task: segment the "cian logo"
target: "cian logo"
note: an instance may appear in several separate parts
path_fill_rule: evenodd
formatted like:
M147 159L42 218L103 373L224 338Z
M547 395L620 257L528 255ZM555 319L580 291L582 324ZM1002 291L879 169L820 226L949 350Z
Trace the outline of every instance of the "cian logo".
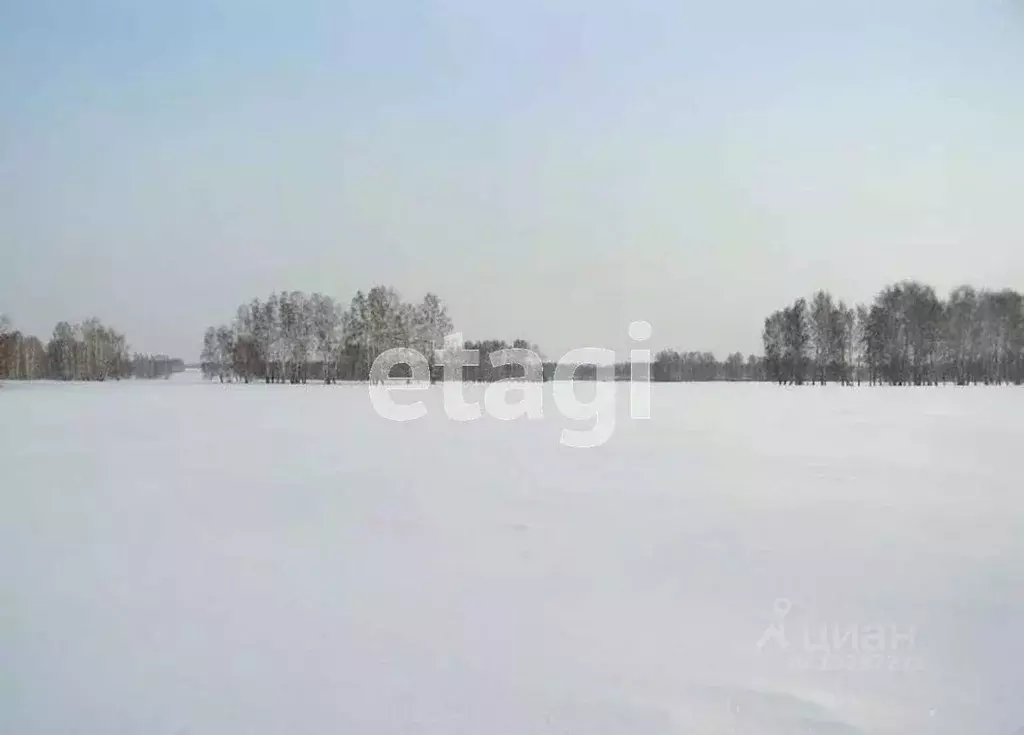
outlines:
M755 644L760 653L786 652L789 667L796 670L850 671L886 670L891 671L919 671L924 667L915 652L917 634L916 625L902 626L891 622L841 623L804 618L794 621L792 600L780 598L773 603L773 619Z

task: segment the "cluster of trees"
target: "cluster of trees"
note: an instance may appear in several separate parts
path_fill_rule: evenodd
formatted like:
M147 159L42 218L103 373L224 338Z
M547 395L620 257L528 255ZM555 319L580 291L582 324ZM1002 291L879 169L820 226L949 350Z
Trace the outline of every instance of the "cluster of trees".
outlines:
M818 291L809 302L803 298L765 318L763 331L765 376L781 383L828 382L908 385L1021 383L1024 378L1024 296L1010 289L995 291L962 286L955 289L943 300L932 287L915 281L903 281L883 288L870 305L849 306L826 291Z
M277 293L240 305L231 323L205 329L200 367L205 378L223 381L304 383L311 379L332 383L339 380L368 380L374 360L384 351L401 346L415 349L427 358L432 379L443 378L443 365L436 360L436 351L450 348L445 339L454 329L445 303L436 294L428 293L418 302L405 302L393 287L375 286L365 293L359 290L346 307L325 294L296 291ZM494 339L465 342L463 349L480 351L479 365L463 367L464 380L489 381L524 375L522 366L491 366L490 353L509 348L539 349L521 338L510 342ZM391 377L408 376L407 366L396 366Z
M164 356L131 354L124 335L95 318L73 325L67 322L60 322L55 326L50 340L45 344L35 336L25 334L14 328L8 318L0 316L0 380L26 380L43 379L97 381L135 377L166 377L185 368L183 362Z
M250 381L305 383L310 378L330 383L339 380L363 380L368 378L373 361L383 352L394 347L412 347L434 361L433 350L441 348L452 327L446 306L435 294L429 293L418 303L404 302L392 287L376 286L365 293L359 290L346 308L329 296L298 291L273 293L264 300L258 298L239 306L231 323L209 328L205 332L200 366L205 377L212 379Z

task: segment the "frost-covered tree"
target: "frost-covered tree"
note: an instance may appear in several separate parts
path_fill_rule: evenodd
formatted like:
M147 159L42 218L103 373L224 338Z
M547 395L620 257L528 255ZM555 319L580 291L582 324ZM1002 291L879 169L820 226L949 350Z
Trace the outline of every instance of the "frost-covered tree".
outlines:
M812 383L819 381L823 386L826 382L828 377L828 370L833 358L833 321L835 314L835 308L831 294L820 289L812 298L809 306L808 319L808 332L813 352L813 372Z
M340 354L342 336L341 327L342 323L341 312L336 302L330 297L315 292L310 299L311 327L312 340L321 364L321 374L325 384L329 384L337 379L337 371L336 367Z
M799 298L790 306L783 310L782 328L784 349L783 358L784 372L788 381L798 384L802 384L806 378L809 345L811 340L808 326L807 305L805 299Z

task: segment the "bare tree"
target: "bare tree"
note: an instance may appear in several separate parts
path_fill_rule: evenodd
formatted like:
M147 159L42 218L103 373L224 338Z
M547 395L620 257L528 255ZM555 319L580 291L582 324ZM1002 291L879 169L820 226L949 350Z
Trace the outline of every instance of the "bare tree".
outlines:
M325 384L329 384L336 380L337 371L336 366L341 344L341 315L339 307L332 298L315 292L310 299L310 305L312 316L312 335L321 364L322 377Z

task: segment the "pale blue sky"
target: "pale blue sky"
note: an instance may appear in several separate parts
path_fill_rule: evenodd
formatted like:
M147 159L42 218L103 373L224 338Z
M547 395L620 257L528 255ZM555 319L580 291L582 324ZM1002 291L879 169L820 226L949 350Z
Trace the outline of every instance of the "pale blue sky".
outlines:
M756 351L765 312L823 285L849 300L866 299L887 281L916 276L945 290L963 281L1024 289L1024 12L1021 2L823 1L722 2L559 0L394 2L0 1L0 310L45 339L58 319L96 315L126 331L134 347L196 357L204 327L229 318L238 302L277 289L323 290L346 301L356 289L389 282L410 298L432 289L446 299L458 326L471 337L528 337L552 355L579 345L628 349L627 325L636 318L652 322L654 347Z

